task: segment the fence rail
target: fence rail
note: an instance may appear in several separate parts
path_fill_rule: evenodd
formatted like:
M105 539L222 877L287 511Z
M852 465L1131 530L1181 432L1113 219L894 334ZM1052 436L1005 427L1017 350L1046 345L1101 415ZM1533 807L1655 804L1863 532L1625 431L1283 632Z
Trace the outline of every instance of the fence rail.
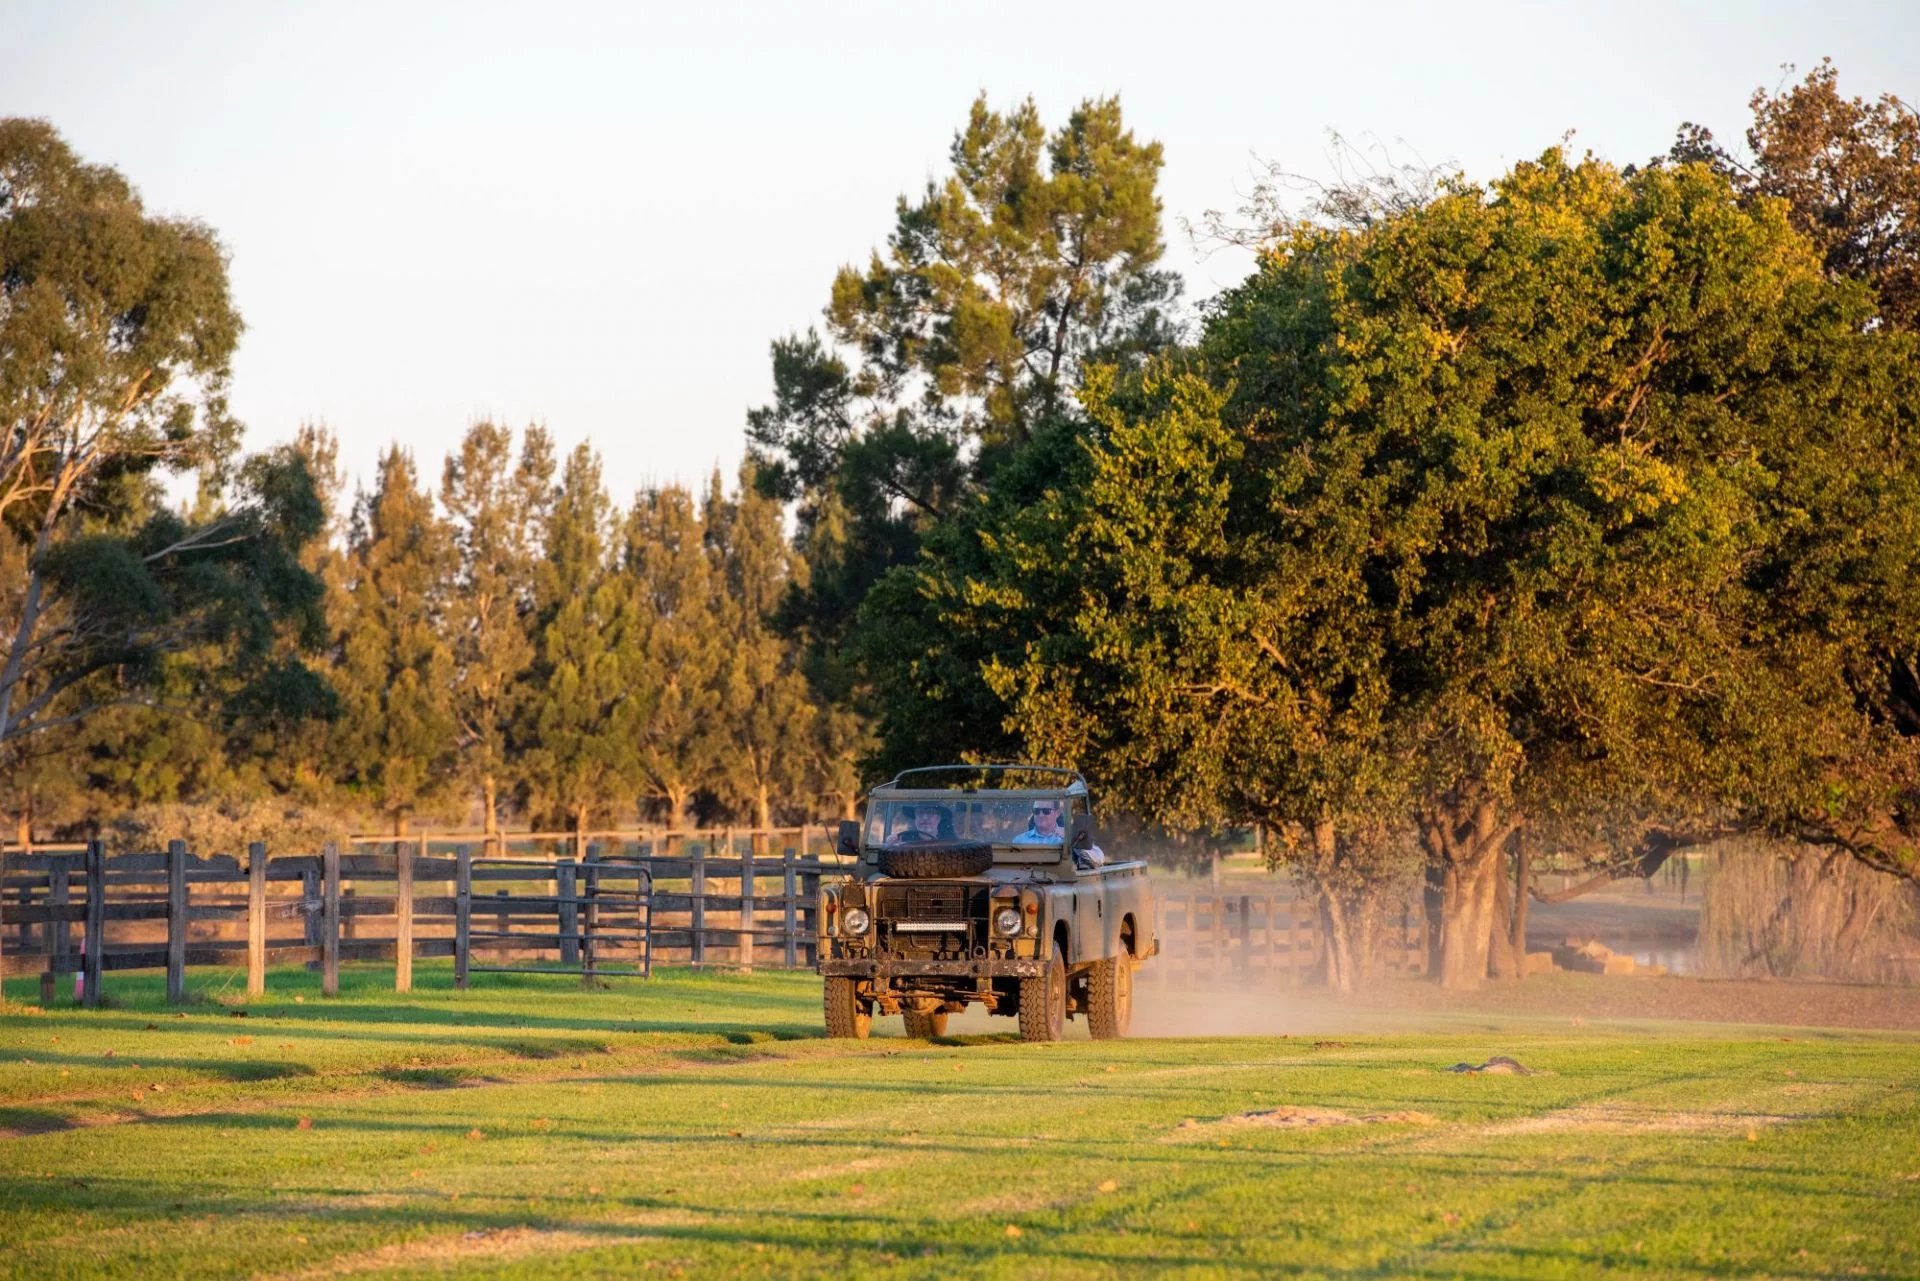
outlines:
M165 969L169 1000L186 999L186 971L195 966L246 966L248 993L263 993L269 964L304 963L321 971L323 994L337 995L342 960L392 960L397 991L410 991L415 957L453 957L461 984L469 973L569 969L590 979L651 972L652 964L812 966L820 877L841 867L793 850L756 855L752 838L730 855L718 840L690 844L675 856L607 852L589 845L582 860L476 856L468 847L432 854L426 841L388 839L377 853L365 843L273 858L257 843L244 856L195 857L178 841L163 852L107 856L97 842L76 850L0 853L0 975L40 974L42 1001L53 999L60 975L76 974L80 999L96 1005L107 971Z

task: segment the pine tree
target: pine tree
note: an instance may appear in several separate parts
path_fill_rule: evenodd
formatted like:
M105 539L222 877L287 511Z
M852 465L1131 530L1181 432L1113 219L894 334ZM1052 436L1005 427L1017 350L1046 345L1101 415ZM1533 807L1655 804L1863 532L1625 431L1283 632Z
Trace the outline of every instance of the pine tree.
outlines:
M517 465L512 456L512 433L484 421L471 426L457 453L446 460L440 497L452 523L456 557L455 588L447 601L447 633L454 658L453 712L459 727L462 782L479 791L486 833L497 833L501 785L509 769L509 738L520 701L528 691L524 677L534 658L535 570L552 495L553 463L551 443L543 429L531 426L525 433Z
M333 740L341 781L402 832L406 817L443 795L456 763L456 725L452 712L453 655L445 639L446 594L452 579L452 544L447 528L434 511L432 497L418 486L411 456L396 445L381 456L377 489L358 501L346 556L335 681L344 711Z
M627 520L623 564L632 582L644 632L645 687L657 693L639 753L642 795L675 826L689 825L694 794L711 782L725 738L718 714L718 678L722 646L715 609L716 582L705 541L705 524L691 492L673 485L638 494Z
M592 816L634 796L639 785L638 746L653 705L644 681L643 636L629 578L611 569L607 549L611 507L602 485L599 459L583 444L568 458L548 526L547 557L538 567L533 660L527 672L528 693L519 711L523 794L533 812L564 818L577 834L586 832Z
M736 500L727 500L718 473L712 478L707 503L707 536L722 589L716 606L724 654L718 682L719 714L729 739L716 779L722 797L737 810L750 814L755 827L771 827L776 800L790 805L804 793L808 744L816 712L797 662L797 647L774 630L770 622L794 578L793 552L783 533L779 503L758 491L749 470Z

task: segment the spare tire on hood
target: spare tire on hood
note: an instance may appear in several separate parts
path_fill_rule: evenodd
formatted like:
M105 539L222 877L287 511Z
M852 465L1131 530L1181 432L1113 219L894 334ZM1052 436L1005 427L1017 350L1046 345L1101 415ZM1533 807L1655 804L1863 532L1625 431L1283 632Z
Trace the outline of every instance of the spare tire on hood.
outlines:
M877 849L879 869L887 876L907 879L960 878L981 875L993 865L992 845L977 841L946 840L885 845Z

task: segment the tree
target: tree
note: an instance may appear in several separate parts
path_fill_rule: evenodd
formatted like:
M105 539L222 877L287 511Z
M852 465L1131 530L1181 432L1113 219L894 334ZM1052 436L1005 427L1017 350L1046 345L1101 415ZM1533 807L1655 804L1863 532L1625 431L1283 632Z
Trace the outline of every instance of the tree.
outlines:
M670 826L691 826L694 795L713 781L725 748L725 731L719 716L719 671L725 659L716 574L708 548L706 524L691 492L673 485L639 494L627 518L623 562L636 596L646 676L639 683L653 693L653 704L638 750L642 794L662 810Z
M533 661L526 676L531 692L520 709L521 787L533 812L560 817L584 835L595 812L630 803L640 786L638 754L655 693L644 684L643 631L631 583L610 569L608 549L611 513L597 456L583 443L567 459L548 525L545 559L538 568Z
M343 614L339 621L337 679L344 711L333 743L338 773L350 793L391 821L395 835L402 834L407 816L442 799L457 763L457 728L452 705L454 662L445 623L454 566L451 532L434 511L432 496L418 485L411 455L396 445L382 453L376 490L360 497L349 537L344 572Z
M528 688L523 679L535 656L530 628L535 610L534 578L552 497L554 463L550 439L542 428L531 427L525 432L517 464L512 457L512 432L483 421L470 427L457 452L446 459L440 497L452 526L456 566L445 612L454 676L452 711L457 724L463 778L480 793L485 831L491 836L498 831L500 792L511 767L511 731Z
M727 736L726 750L717 757L715 779L723 799L750 814L755 828L771 827L775 802L800 795L806 778L807 756L803 746L813 734L813 710L794 646L771 628L770 621L799 568L785 537L778 503L757 491L749 468L736 499L728 501L717 472L711 480L706 506L706 527L718 584L716 617L722 644L716 687L719 718Z
M1825 58L1801 82L1773 95L1759 88L1749 101L1754 121L1745 134L1751 161L1744 162L1719 145L1706 127L1684 124L1670 154L1672 159L1705 161L1725 176L1742 196L1784 200L1793 224L1816 244L1830 273L1871 283L1878 296L1880 321L1902 329L1920 328L1920 110L1889 93L1870 103L1858 97L1843 99L1838 88L1838 70Z
M1201 825L1254 821L1294 830L1315 874L1415 833L1435 874L1439 980L1470 987L1488 973L1507 851L1522 827L1551 833L1602 820L1642 833L1677 824L1780 820L1819 803L1849 811L1907 753L1857 700L1850 667L1888 621L1846 584L1911 575L1915 553L1895 519L1865 520L1878 496L1911 490L1915 360L1910 340L1864 326L1871 304L1859 287L1825 278L1818 255L1770 201L1744 206L1701 165L1633 174L1551 152L1482 191L1459 183L1430 202L1356 227L1300 228L1216 307L1198 352L1090 388L1088 461L1051 499L988 530L991 574L961 580L966 599L1013 602L1073 593L1065 635L1040 630L1021 661L996 658L987 675L1035 752L1086 763L1144 815Z
M0 752L11 756L28 737L84 722L104 708L154 703L169 680L194 685L202 712L230 722L254 711L322 711L327 691L298 658L300 649L320 642L319 585L298 563L298 549L318 532L319 508L300 460L281 449L236 467L237 426L226 410L226 386L241 323L229 296L224 255L212 232L195 222L151 217L120 173L82 162L44 121L0 119L0 531L19 563L0 583ZM154 502L156 474L198 468L221 499L192 521Z
M1075 396L1086 368L1102 363L1130 366L1174 340L1178 278L1158 267L1163 251L1157 183L1162 149L1127 130L1116 98L1088 100L1049 135L1030 100L1003 114L980 98L950 147L952 173L913 201L902 197L885 252L836 275L825 315L825 328L773 343L774 401L747 415L757 481L766 492L799 503L798 543L809 572L781 611L781 629L802 642L816 702L830 702L838 742L856 745L869 674L848 661L859 605L888 568L913 562L924 539L1055 421L1080 418Z

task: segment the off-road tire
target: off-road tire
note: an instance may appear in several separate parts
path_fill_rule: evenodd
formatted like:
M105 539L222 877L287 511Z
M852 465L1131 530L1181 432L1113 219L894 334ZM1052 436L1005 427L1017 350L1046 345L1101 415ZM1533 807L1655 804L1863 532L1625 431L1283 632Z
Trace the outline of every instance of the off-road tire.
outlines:
M979 876L992 866L992 845L983 842L951 840L882 846L877 851L880 871L887 876L906 879L946 879Z
M858 994L855 980L843 977L827 977L824 981L823 1005L826 1030L829 1038L846 1039L867 1039L871 1030L872 1017L870 1008L862 1002Z
M920 1039L930 1039L946 1036L949 1014L945 1011L922 1013L906 1009L903 1013L906 1035L911 1038Z
M1125 1038L1130 1028L1133 997L1133 969L1131 959L1123 954L1097 962L1091 971L1088 984L1088 1021L1091 1038L1098 1040Z
M1067 987L1066 962L1060 946L1056 941L1048 965L1040 976L1021 979L1019 991L1019 1026L1022 1040L1032 1042L1059 1041L1064 1037Z

